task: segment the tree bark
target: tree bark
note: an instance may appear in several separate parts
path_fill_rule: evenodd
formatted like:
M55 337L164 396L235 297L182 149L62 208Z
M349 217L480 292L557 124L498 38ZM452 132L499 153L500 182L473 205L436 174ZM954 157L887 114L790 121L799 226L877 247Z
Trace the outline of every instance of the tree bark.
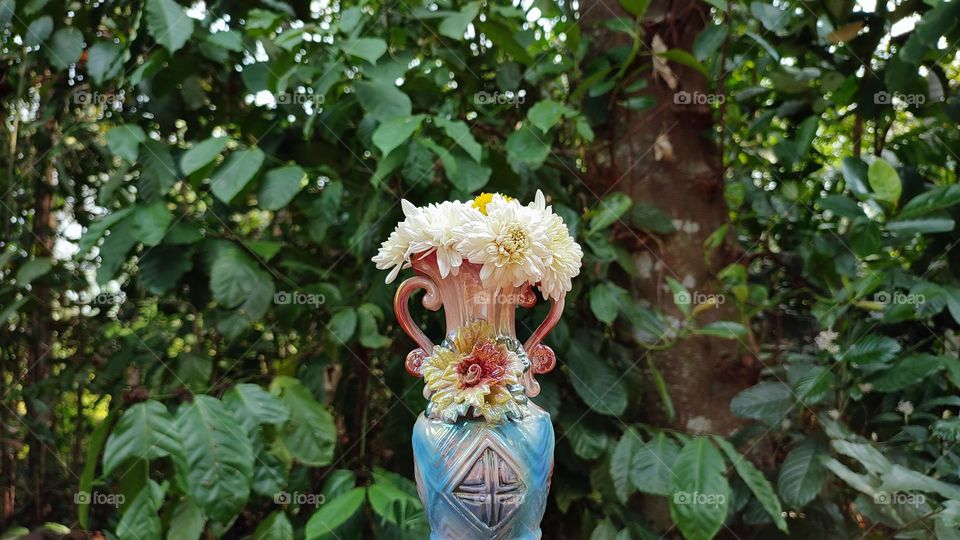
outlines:
M668 3L654 1L644 18L641 52L625 72L624 83L618 83L608 101L607 124L596 131L607 139L599 142L603 150L590 153L586 179L591 190L600 198L616 190L628 194L634 202L655 206L672 218L677 231L652 238L622 222L616 234L620 240L633 244L639 277L631 279L632 291L638 300L646 300L673 317L682 318L664 281L669 276L684 284L693 295L695 304L713 294L721 294L714 277L717 270L736 260L735 251L725 244L708 260L705 254L704 240L727 221L722 160L711 131L717 129L709 101L722 99L710 93L705 78L698 72L674 62L667 63L677 80L654 68L653 41L662 41L665 48L689 51L696 36L704 27L710 9L697 0L681 0ZM752 384L758 374L748 356L739 353L747 345L734 340L694 337L681 340L675 347L654 354L655 363L663 374L677 413L668 426L684 431L728 435L743 423L729 412L728 403L735 394ZM631 45L631 37L598 24L614 16L632 17L614 0L589 0L584 2L581 21L590 40L590 57L597 58L614 47ZM697 317L699 323L720 319L737 320L736 311L728 302ZM633 110L617 104L636 95L651 95L657 104L645 110ZM643 78L648 85L635 94L625 95L624 89ZM660 401L651 383L646 392L650 404L659 407ZM661 407L651 420L662 425L667 420Z

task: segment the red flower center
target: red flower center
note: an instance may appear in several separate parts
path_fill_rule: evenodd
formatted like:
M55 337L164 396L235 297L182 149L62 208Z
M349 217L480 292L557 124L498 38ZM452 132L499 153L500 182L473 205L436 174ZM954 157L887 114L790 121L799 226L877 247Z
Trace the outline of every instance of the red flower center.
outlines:
M461 388L471 388L483 384L500 382L506 373L507 356L500 346L488 341L484 341L476 343L470 354L459 363L457 370L461 377Z

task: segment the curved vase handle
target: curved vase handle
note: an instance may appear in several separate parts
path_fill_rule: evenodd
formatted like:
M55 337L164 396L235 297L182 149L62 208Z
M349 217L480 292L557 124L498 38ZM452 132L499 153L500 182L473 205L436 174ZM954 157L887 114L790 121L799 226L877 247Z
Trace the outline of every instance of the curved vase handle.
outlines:
M436 311L443 305L436 283L430 278L423 276L414 276L402 282L395 293L394 302L394 311L399 324L404 331L418 346L407 355L405 363L406 370L413 376L421 377L420 368L424 359L432 353L434 345L416 323L412 320L408 305L409 297L419 289L423 289L427 292L422 300L422 305L429 310Z
M544 374L554 369L556 362L556 355L550 347L541 343L559 321L564 307L564 298L553 300L551 306L545 319L524 344L524 348L531 363L531 368L523 375L523 382L528 397L534 397L540 393L540 386L533 377L537 374Z

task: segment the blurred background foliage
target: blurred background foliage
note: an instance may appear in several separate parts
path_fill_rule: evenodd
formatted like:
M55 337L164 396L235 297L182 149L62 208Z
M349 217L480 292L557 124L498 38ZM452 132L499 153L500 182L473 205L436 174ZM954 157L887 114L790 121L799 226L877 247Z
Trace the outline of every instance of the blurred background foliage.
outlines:
M960 525L960 360L960 273L957 244L960 2L943 0L707 1L340 2L120 0L80 1L0 0L0 178L0 353L0 521L8 537L105 536L125 540L212 538L426 538L429 530L412 480L411 427L424 406L420 382L405 375L401 362L412 345L393 322L390 287L368 259L400 218L401 197L419 204L498 191L526 200L542 188L585 247L584 269L569 297L565 318L548 340L560 359L536 401L553 415L558 435L555 472L544 528L546 538L957 538ZM656 120L666 113L697 132L717 167L704 173L719 189L702 189L699 202L720 207L723 222L685 252L711 274L699 284L663 262L700 224L627 193L645 178L604 175L633 134L654 126L642 157L666 173L706 157ZM735 351L735 397L697 396L718 418L691 414L676 397L685 378L726 379L708 355L668 356L689 340ZM544 318L544 302L519 316L523 334ZM443 333L438 314L422 313L428 335Z

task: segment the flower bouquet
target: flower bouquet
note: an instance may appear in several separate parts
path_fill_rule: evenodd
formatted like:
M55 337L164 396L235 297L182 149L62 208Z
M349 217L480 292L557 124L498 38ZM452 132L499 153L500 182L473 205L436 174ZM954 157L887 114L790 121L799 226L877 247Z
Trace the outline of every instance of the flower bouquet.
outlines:
M425 379L424 395L430 402L414 429L414 453L418 488L430 521L433 539L539 539L539 523L543 513L553 460L554 436L549 414L528 400L540 391L533 375L547 373L555 366L555 354L542 341L559 319L571 281L579 272L583 252L562 220L547 203L541 191L527 206L502 194L483 194L469 202L450 201L418 207L402 200L404 217L373 259L379 269L389 270L387 284L395 280L401 270L411 267L417 275L402 282L393 302L399 324L419 346L407 356L406 370ZM408 298L419 289L426 290L422 305L434 311L444 307L447 331L441 343L435 346L409 315ZM536 302L535 287L552 303L546 319L523 344L518 340L515 328L516 306L531 308Z

